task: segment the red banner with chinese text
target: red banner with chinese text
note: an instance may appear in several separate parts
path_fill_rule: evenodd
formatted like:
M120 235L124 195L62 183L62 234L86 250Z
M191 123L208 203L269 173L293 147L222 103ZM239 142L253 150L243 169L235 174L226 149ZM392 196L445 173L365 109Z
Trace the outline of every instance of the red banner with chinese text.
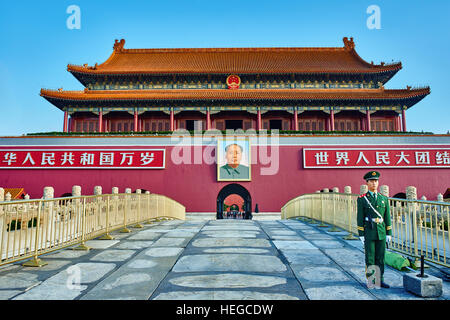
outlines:
M50 147L20 147L0 147L0 169L161 169L165 168L165 149L159 149L142 147L134 148L112 147L82 147L78 146Z
M307 168L407 168L450 168L450 148L303 148L303 167Z

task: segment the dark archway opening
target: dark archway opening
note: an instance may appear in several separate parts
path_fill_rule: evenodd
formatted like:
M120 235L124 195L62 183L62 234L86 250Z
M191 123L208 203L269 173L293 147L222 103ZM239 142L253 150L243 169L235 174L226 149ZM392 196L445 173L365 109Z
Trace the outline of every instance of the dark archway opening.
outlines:
M216 219L223 219L224 215L224 201L229 195L236 194L243 198L244 202L242 206L243 211L242 215L243 219L252 219L252 201L251 196L247 189L240 185L235 183L231 183L233 184L229 184L222 188L217 197L217 210Z

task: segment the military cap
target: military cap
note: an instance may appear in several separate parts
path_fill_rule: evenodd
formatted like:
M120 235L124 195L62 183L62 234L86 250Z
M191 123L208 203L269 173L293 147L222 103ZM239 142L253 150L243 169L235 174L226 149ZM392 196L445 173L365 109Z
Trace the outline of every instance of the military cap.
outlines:
M380 176L380 173L376 171L371 171L367 173L363 176L364 180L378 180Z

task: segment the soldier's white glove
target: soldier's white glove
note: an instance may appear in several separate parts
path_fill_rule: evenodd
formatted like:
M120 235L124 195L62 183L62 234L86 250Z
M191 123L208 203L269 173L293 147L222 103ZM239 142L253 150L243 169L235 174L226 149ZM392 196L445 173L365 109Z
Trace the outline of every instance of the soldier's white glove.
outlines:
M392 239L392 236L390 235L386 235L386 242L390 243Z
M363 245L365 243L365 239L364 236L361 236L359 237Z

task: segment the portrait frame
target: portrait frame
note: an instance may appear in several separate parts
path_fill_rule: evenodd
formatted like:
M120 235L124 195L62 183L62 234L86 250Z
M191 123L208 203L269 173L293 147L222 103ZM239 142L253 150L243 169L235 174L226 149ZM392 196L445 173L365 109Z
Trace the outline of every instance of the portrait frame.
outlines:
M249 137L245 137L241 138L219 138L217 141L216 155L217 175L217 181L251 181L251 148L250 141ZM242 157L237 168L238 171L235 171L231 174L237 174L239 171L243 176L232 177L228 174L233 171L228 165L226 157L226 153L225 149L231 144L238 144L242 149Z

